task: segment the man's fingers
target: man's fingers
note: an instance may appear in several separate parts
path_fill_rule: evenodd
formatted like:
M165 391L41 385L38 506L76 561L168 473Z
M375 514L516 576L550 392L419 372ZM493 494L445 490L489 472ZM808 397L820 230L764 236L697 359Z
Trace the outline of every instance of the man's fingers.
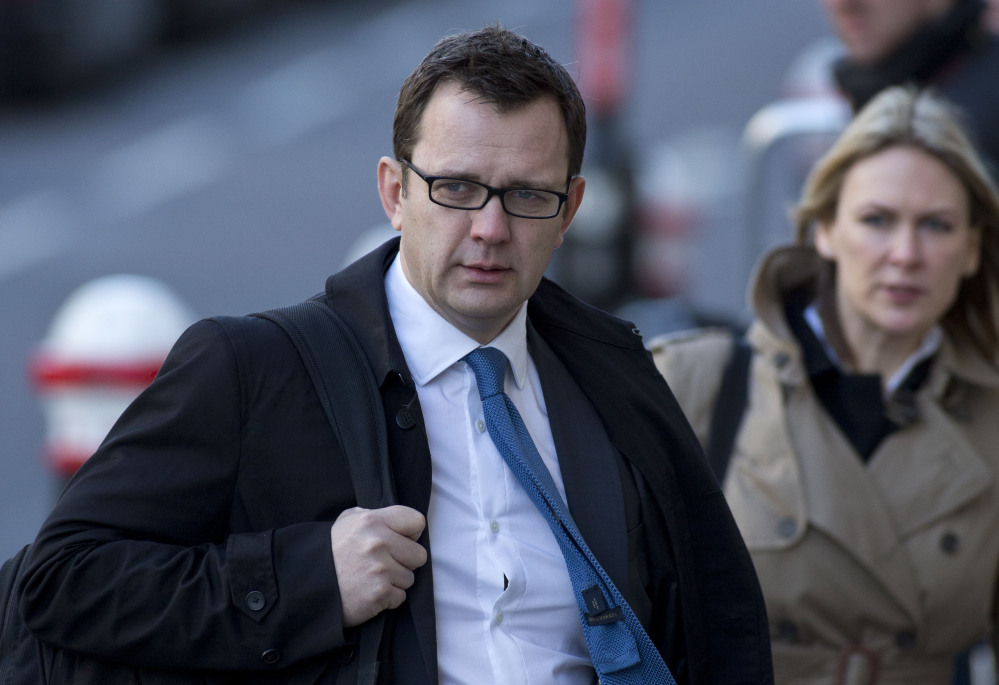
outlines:
M343 608L345 625L349 626L364 622L385 608L396 608L405 601L405 590L412 586L415 578L413 571L427 562L427 551L415 540L421 535L425 525L425 519L418 511L397 505L381 509L371 510L355 508L343 512L331 527L331 541Z
M397 533L415 541L421 536L426 524L424 516L414 509L401 505L394 505L381 509L371 511L380 513L386 525Z

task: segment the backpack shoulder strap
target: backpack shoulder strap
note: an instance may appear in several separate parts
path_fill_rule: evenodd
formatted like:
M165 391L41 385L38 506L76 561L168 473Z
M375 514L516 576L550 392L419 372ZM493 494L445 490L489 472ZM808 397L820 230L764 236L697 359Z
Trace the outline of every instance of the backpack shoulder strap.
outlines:
M719 483L723 481L730 459L736 437L742 421L748 397L748 386L752 349L745 337L741 335L733 336L731 355L723 371L719 390L714 404L706 450L707 459Z
M282 327L293 341L308 370L348 465L358 505L367 508L381 508L396 502L389 464L387 433L379 392L366 357L354 335L340 317L321 299L314 298L297 304L254 314L273 321Z
M390 468L386 427L378 388L366 357L351 330L321 296L301 303L256 314L280 325L293 341L312 379L348 466L358 505L365 508L380 508L396 503L396 498ZM358 640L356 681L345 667L337 683L355 682L359 685L376 685L379 669L378 654L385 628L386 612L382 612L362 626Z

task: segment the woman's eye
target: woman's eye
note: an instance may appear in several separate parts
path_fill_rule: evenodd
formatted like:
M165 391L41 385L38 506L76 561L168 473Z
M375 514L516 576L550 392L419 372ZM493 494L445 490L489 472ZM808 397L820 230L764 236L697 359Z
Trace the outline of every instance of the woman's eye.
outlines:
M929 230L933 232L949 232L951 227L950 223L940 218L933 217L929 217L923 220L922 225Z
M869 214L861 215L861 222L868 226L877 227L885 227L888 223L888 218L885 214L877 213L873 213Z

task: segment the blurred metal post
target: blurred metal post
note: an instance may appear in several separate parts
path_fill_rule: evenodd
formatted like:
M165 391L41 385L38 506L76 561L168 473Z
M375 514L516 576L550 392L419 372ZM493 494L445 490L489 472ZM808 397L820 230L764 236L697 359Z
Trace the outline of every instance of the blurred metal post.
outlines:
M588 114L588 139L584 168L587 185L582 204L564 244L557 252L555 265L560 283L579 297L598 306L610 309L621 303L631 289L631 249L634 208L633 165L631 145L625 136L620 117L628 89L628 73L631 60L630 47L633 43L632 0L579 0L577 5L576 46L579 89L586 102Z
M45 453L47 465L60 482L68 478L93 454L123 410L152 381L174 342L195 317L163 283L148 277L120 274L98 278L77 288L60 307L30 364L29 373L40 395L47 422Z
M749 282L752 270L760 256L772 246L788 242L794 237L789 212L798 199L803 183L815 161L825 152L850 120L851 112L846 102L838 97L805 97L778 100L761 108L748 122L742 135L742 146L746 161L745 261L741 266L745 282Z

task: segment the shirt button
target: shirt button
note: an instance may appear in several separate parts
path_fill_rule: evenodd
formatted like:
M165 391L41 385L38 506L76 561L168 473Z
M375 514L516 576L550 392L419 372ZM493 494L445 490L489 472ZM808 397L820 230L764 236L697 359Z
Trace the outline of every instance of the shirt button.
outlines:
M485 422L481 419L477 419L475 423L475 427L477 431L481 433L485 432L486 428Z
M249 609L253 611L259 611L263 609L265 605L265 599L262 592L254 590L248 593L246 597L246 603Z
M791 518L786 517L780 519L777 527L779 536L786 539L793 537L797 531L797 523Z
M955 555L959 551L960 541L959 536L952 532L947 532L942 537L940 543L942 550L949 555Z
M497 611L495 618L495 623L496 625L500 625L502 623L503 619L503 612L501 611Z
M279 661L281 657L280 652L276 649L271 648L266 650L262 653L261 658L264 663L268 665L274 665Z
M494 520L493 519L490 523L490 530L494 533L498 533L500 528L498 521Z

